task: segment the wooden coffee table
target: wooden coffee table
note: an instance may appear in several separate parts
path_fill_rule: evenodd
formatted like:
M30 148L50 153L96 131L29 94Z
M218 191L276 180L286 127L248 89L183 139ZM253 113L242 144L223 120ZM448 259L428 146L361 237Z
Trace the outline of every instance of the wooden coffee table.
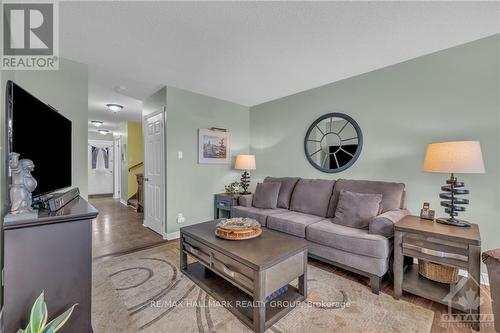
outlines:
M219 239L214 232L217 221L213 221L181 228L180 233L181 250L180 259L181 271L189 278L212 297L217 300L245 324L256 332L263 332L270 327L307 297L307 244L305 240L263 228L262 235L254 239L238 241ZM288 290L284 293L270 301L265 302L266 298L277 290L288 285ZM190 265L187 261L187 254L197 260ZM298 289L288 284L298 278Z

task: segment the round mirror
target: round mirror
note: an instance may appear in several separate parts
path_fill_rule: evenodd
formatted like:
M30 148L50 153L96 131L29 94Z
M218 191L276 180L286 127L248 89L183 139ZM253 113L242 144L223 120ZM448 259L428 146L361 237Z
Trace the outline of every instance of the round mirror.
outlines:
M363 140L361 130L358 124L350 117L341 113L331 113L322 116L312 123L307 132L305 137L304 146L306 156L310 163L317 169L324 172L333 173L342 171L350 167L356 161L360 154L362 147Z

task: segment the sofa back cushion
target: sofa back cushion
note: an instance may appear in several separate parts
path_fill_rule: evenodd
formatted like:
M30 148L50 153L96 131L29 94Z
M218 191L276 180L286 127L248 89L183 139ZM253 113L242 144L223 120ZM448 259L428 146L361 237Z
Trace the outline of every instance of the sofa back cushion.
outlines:
M308 214L312 214L318 216L327 217L330 200L335 182L334 180L308 179L300 179L295 186L292 196L290 206L290 210Z
M382 200L380 206L380 214L392 210L399 209L401 206L404 194L405 185L402 183L376 181L340 179L336 181L328 210L328 216L333 217L339 201L340 193L343 190L360 193L382 194Z
M255 192L253 199L253 206L258 208L269 209L273 209L277 208L277 202L281 184L272 182L265 183L258 183Z
M278 197L277 206L279 208L290 209L290 202L293 191L296 184L300 178L298 177L267 177L264 179L264 183L270 182L281 183L281 185Z
M380 210L380 204L382 200L382 194L358 193L342 190L340 194L338 203L333 220L334 223L349 227L363 229L368 228L371 220L376 216L377 216Z

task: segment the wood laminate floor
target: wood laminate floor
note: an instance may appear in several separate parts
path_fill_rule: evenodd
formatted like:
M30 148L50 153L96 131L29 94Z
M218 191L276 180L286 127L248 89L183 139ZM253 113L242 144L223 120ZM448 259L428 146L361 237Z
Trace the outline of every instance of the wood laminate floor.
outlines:
M118 200L111 198L93 198L88 201L99 210L98 218L94 219L92 224L93 236L93 257L95 258L116 253L121 253L165 242L161 235L143 226L143 213L138 213L133 209L122 204Z
M144 214L135 212L132 208L126 207L118 201L111 198L98 198L89 200L99 211L98 218L93 221L93 258L99 258L121 254L132 251L157 245L165 242L161 236L149 229L142 226ZM448 325L442 322L441 318L448 313L447 307L438 303L404 292L401 299L426 308L435 313L431 333L452 333L475 332L465 324L459 322ZM357 282L369 288L369 279L353 273L313 259L309 259L309 263L332 273ZM481 285L481 314L489 316L492 312L489 287ZM392 281L386 277L383 281L381 287L382 292L393 295ZM494 328L487 322L483 322L481 326L481 332L495 332ZM174 247L178 247L178 240L168 242Z

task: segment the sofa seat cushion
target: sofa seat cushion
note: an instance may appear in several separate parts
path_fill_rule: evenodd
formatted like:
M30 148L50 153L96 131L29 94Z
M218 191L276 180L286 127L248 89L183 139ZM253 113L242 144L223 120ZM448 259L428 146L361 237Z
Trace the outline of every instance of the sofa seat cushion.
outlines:
M290 200L295 186L299 179L298 177L267 177L264 179L264 183L271 182L276 182L281 183L277 204L277 207L280 208L289 209L290 205Z
M299 237L305 238L306 234L306 227L314 223L322 220L323 218L318 216L312 215L296 212L290 211L278 214L274 214L268 217L267 222L267 227L281 232L293 235Z
M324 217L327 217L330 200L335 182L334 180L314 179L300 179L295 186L292 196L290 206L290 210L307 214L311 214Z
M391 241L382 235L373 234L369 234L368 230L353 228L332 223L330 219L325 219L307 227L307 231L306 240L356 254L377 258L389 258L391 251Z
M308 256L319 259L320 261L324 260L339 264L344 266L375 275L382 278L389 269L389 262L390 258L377 258L365 256L319 244L308 240Z
M231 217L245 217L252 218L258 221L262 226L266 226L268 216L285 212L288 210L278 208L276 209L265 209L253 207L233 206L231 209Z

